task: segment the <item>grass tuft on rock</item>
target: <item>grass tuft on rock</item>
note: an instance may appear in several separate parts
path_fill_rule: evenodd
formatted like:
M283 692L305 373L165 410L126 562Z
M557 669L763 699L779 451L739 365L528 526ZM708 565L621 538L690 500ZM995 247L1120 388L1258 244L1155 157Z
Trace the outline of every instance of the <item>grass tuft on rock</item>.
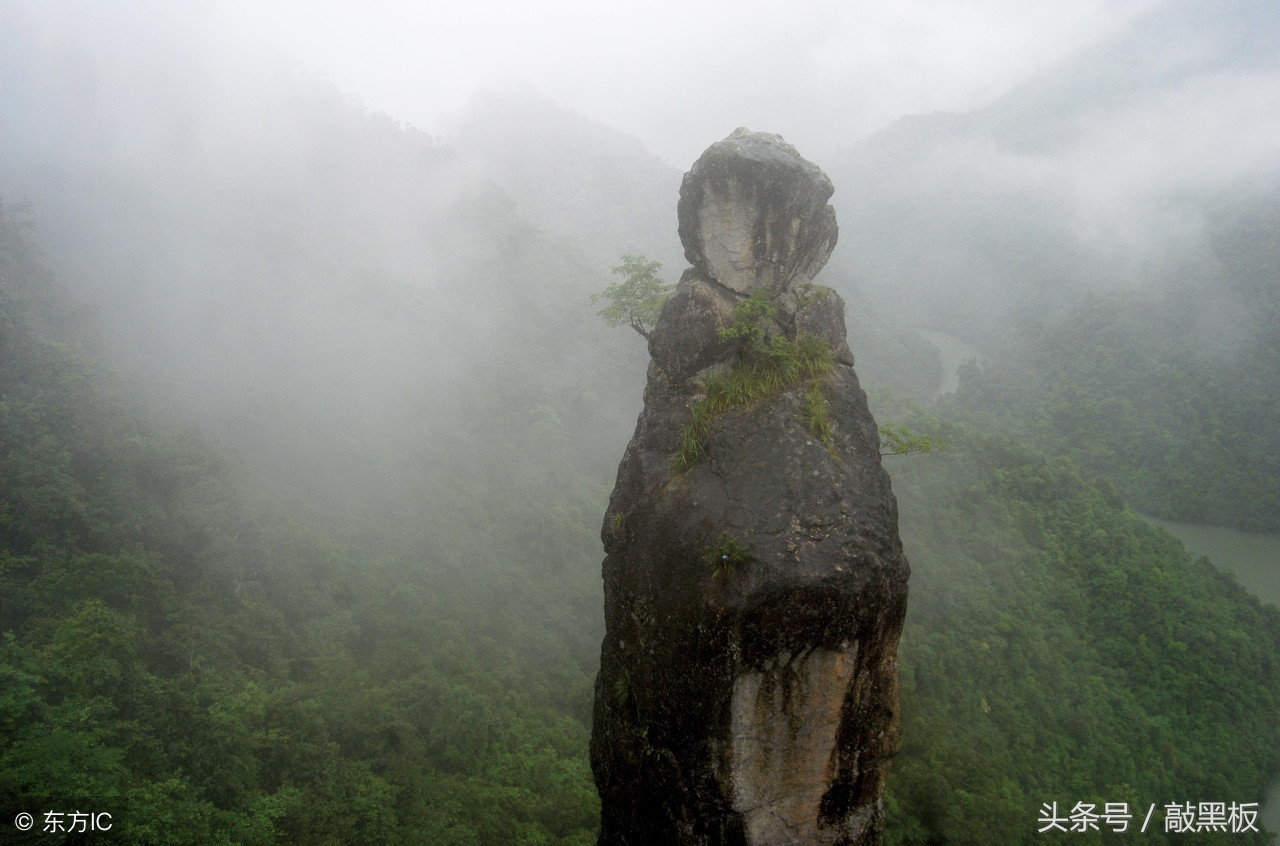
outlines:
M835 447L833 437L833 426L829 413L829 403L824 392L821 378L812 378L805 395L802 412L810 429L819 439L833 457L835 456Z
M802 336L793 341L781 336L768 336L763 323L776 313L776 307L765 295L757 293L737 304L734 324L720 332L721 339L739 339L741 344L736 361L729 371L708 377L704 382L705 396L692 405L690 422L684 429L671 465L676 472L685 472L705 456L712 422L717 415L773 396L805 379L811 380L803 411L806 421L831 452L835 452L827 402L821 388L822 379L835 369L835 353L823 339L812 336Z

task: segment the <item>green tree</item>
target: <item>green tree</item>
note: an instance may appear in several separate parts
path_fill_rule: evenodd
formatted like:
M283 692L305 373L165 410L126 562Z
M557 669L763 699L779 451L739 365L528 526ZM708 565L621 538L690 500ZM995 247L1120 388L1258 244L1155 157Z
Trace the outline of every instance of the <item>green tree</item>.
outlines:
M929 454L936 450L945 450L945 443L938 438L912 431L905 425L887 423L879 426L878 431L881 442L881 456L894 455Z
M603 293L592 296L592 303L596 305L602 298L610 303L598 313L610 327L626 324L648 340L663 305L675 287L665 283L656 273L662 267L660 262L648 260L643 254L624 254L620 265L610 268L614 275L624 277L624 281L610 284Z

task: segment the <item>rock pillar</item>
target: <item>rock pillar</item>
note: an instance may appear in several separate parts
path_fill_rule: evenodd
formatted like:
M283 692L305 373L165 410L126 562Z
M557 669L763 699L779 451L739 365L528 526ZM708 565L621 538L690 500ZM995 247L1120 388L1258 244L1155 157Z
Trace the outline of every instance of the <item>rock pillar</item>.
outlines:
M906 607L908 568L898 536L896 502L880 460L878 435L846 343L842 299L814 282L838 238L829 178L776 135L739 130L707 150L684 178L678 208L681 239L690 263L652 333L644 410L622 460L603 527L606 632L596 684L591 762L602 803L600 845L762 846L780 844L879 844L883 821L881 797L887 766L899 740L897 643ZM757 349L790 349L818 338L829 355L825 371L797 377L756 400L713 412L696 432L689 427L715 379L744 366L744 338L721 331L744 322L744 314L756 314ZM757 309L747 313L739 305L750 296ZM691 433L698 436L700 450L687 449Z

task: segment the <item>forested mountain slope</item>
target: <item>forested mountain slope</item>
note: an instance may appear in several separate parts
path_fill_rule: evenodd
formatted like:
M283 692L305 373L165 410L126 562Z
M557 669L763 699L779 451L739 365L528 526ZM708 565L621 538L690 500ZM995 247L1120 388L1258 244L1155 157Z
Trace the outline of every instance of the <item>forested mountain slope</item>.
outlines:
M1280 761L1280 735L1273 720L1280 697L1280 611L1261 603L1205 559L1193 560L1176 540L1132 513L1109 482L1083 474L1064 458L1050 459L1007 438L922 414L883 396L875 412L943 438L949 447L939 455L890 459L906 550L913 564L911 604L902 641L904 744L889 781L891 843L1038 843L1042 804L1055 802L1065 817L1077 803L1126 803L1135 817L1127 836L1147 842L1220 842L1213 833L1169 836L1163 826L1166 805L1206 801L1257 802ZM1156 811L1146 835L1135 832L1152 803ZM1105 839L1118 836L1102 824Z
M136 130L129 149L107 143L86 150L54 145L33 152L19 139L0 149L0 172L13 195L37 203L41 225L37 235L65 286L97 307L107 348L166 413L225 438L288 481L354 501L381 491L399 503L410 463L470 474L476 449L491 450L486 426L496 419L521 419L530 427L549 412L565 425L583 455L610 466L599 432L627 430L636 404L616 403L600 387L644 364L622 339L593 324L588 298L604 271L537 233L502 191L479 178L429 138L350 104L325 85L278 72L259 79L258 97L241 103L224 90L225 126L207 112L198 147L174 147L166 129ZM113 117L58 112L57 103L45 103L52 116L19 111L6 120L32 138L79 130L110 139ZM590 383L567 375L567 363L589 350L611 362ZM185 113L199 91L177 91L148 104L158 124L170 113ZM102 99L126 96L99 80Z
M1280 299L1276 253L1280 174L1280 126L1271 107L1280 72L1272 45L1280 38L1280 17L1273 4L1244 0L1227 3L1176 0L1158 4L1107 42L1068 59L972 113L911 116L847 150L831 169L837 182L855 189L837 193L844 247L827 272L890 321L948 332L977 344L990 363L946 409L985 428L1025 439L1050 453L1070 456L1089 472L1103 474L1140 510L1174 519L1273 531L1280 527L1280 487L1276 309ZM901 393L920 393L899 368L878 368Z
M590 842L597 811L584 756L598 609L592 524L599 492L575 473L564 435L550 416L505 433L531 454L498 486L457 485L451 498L433 497L410 527L393 515L380 524L350 523L326 508L323 526L287 506L262 501L263 480L194 432L148 422L111 373L45 329L69 318L11 215L0 219L0 625L5 633L0 702L0 802L9 821L22 811L107 811L115 823L98 841L125 843L347 843ZM40 822L28 839L44 842Z
M596 808L584 757L599 600L592 549L602 489L573 474L570 449L548 418L500 479L433 503L425 526L382 524L386 536L316 524L260 499L254 475L192 433L144 422L110 373L51 336L84 323L60 304L24 237L5 217L2 399L4 700L3 799L7 812L62 803L110 809L117 826L102 842L156 843L413 842L434 843L591 842ZM947 439L947 453L892 463L916 578L903 648L905 744L890 784L893 842L1031 842L1041 802L1126 801L1136 808L1203 797L1254 801L1278 758L1274 724L1280 620L1207 565L1189 560L1175 542L1131 516L1111 488L1004 439L976 434L881 398L879 413ZM581 489L581 508L563 504Z
M1025 439L1054 454L1068 455L1091 472L1106 475L1135 507L1164 518L1274 532L1280 529L1280 278L1276 244L1280 244L1280 195L1240 193L1217 209L1211 221L1212 258L1224 271L1220 279L1187 281L1161 294L1116 293L1092 295L1059 317L1026 322L984 368L973 367L963 375L964 387L941 407L984 428Z
M33 233L7 212L0 227L0 580L0 633L6 634L0 690L0 794L6 826L19 810L97 808L118 821L103 843L589 843L597 811L585 762L588 706L601 635L598 531L613 473L638 411L645 355L638 339L600 326L588 296L606 285L612 254L577 240L620 235L587 219L542 223L443 144L364 111L315 79L254 65L243 88L200 75L200 51L175 48L167 75L140 57L132 77L100 46L28 65L35 41L20 29L0 33L0 172L7 200L32 199ZM1173 515L1216 520L1226 510L1265 523L1274 455L1275 203L1263 180L1255 195L1214 188L1150 219L1176 223L1156 246L1197 234L1155 265L1109 241L1084 263L1054 258L1063 230L1032 179L991 194L957 154L892 184L835 170L842 243L821 281L852 292L850 330L864 384L886 382L926 400L937 380L936 359L902 326L922 322L993 344L991 368L971 374L938 423L883 395L876 414L942 435L950 449L892 465L914 577L903 652L906 742L890 786L900 843L1033 841L1042 802L1254 802L1276 766L1277 614L1134 518L1124 500ZM1084 301L1093 260L1139 271L1137 284ZM951 276L928 253L968 239L991 248ZM1013 279L1020 311L990 312L979 293ZM621 141L596 150L608 173L636 152ZM611 205L610 187L586 180L592 216ZM634 220L673 216L674 194Z
M64 60L7 77L0 165L7 188L34 202L30 236L5 218L7 291L39 292L52 275L38 268L34 238L78 311L62 321L93 326L94 352L62 346L46 315L7 301L5 497L4 631L9 632L4 739L6 820L25 808L93 805L116 815L115 842L588 842L597 820L585 759L590 689L600 637L597 522L616 448L640 403L612 388L643 366L623 338L594 323L589 298L600 276L516 214L511 200L426 138L347 102L329 86L269 67L254 78L253 97L182 65L166 86L121 87L119 57L68 48ZM0 35L19 57L22 32ZM86 78L80 87L61 85L72 70ZM90 90L97 108L76 99Z

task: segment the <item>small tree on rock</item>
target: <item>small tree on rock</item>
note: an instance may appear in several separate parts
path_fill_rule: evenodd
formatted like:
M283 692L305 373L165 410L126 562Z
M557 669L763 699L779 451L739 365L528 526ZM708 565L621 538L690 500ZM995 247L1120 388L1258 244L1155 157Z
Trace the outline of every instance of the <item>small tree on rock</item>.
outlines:
M881 444L881 456L898 455L929 454L936 450L940 451L946 448L945 443L938 438L917 432L913 432L905 425L886 423L878 427Z
M670 296L675 286L666 284L656 273L661 267L661 262L648 260L643 254L624 254L620 265L610 268L614 275L624 277L624 281L611 284L600 294L592 295L592 304L598 303L603 298L609 304L598 313L610 327L628 325L648 341L662 306Z

